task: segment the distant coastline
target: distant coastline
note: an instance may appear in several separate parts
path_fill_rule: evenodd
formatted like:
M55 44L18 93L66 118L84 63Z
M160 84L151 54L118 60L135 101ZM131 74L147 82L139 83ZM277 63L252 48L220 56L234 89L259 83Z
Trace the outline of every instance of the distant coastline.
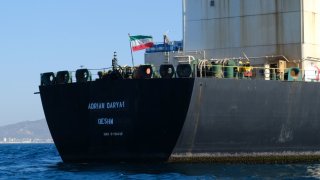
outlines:
M4 138L0 140L0 144L41 144L54 143L52 139L51 138L45 139L40 139L24 138L21 139L17 138Z
M5 142L7 143L3 142L0 142L0 145L17 144L54 144L54 142L29 142L31 143L27 142Z
M25 121L0 127L0 144L36 144L53 143L47 124L44 118L40 120L32 121Z

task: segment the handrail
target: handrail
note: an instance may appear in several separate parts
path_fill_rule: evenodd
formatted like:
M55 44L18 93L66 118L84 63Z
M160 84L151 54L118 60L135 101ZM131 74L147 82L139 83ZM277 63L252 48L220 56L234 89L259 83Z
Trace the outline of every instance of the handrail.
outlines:
M229 66L224 63L218 64L214 64L210 63L210 60L202 59L204 60L198 60L197 64L194 63L190 65L193 71L190 75L194 78L216 78L239 79L247 79L251 80L256 79L272 80L287 81L307 81L320 82L320 70L315 68L306 70L306 69L302 70L297 67L285 68L264 67L245 65L240 65ZM98 72L102 71L107 74L106 70L112 69L110 66L109 68L93 69L88 69L91 73L93 82L96 79L100 79ZM152 66L153 72L153 78L161 78L159 70L160 70L159 66ZM127 71L121 71L128 67L132 69L132 73L136 67L131 67L127 66L119 69L120 73L123 73ZM71 72L72 82L75 82L75 71L68 71ZM175 74L172 78L178 78Z
M265 58L266 59L273 58L282 57L285 61L290 62L284 55L273 55L269 56L265 56L249 57L236 57L228 58L224 58L218 59L220 58L215 58L209 59L213 61L226 60L239 60L250 59L248 60L253 59L261 59Z

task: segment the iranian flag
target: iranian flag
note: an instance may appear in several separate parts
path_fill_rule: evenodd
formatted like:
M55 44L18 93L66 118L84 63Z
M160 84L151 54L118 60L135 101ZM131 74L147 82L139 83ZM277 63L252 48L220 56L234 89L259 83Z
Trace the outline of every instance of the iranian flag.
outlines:
M154 44L152 38L152 36L138 35L134 36L129 36L130 38L131 46L133 51L143 50L144 49L152 47Z

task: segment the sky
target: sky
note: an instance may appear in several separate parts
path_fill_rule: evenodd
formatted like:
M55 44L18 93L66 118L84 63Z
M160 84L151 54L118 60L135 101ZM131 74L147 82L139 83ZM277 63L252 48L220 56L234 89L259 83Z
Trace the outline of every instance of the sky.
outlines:
M155 42L161 42L163 34L167 32L170 40L182 40L182 0L163 0L159 1L143 0L129 1L107 0L9 0L0 2L0 75L1 79L0 90L0 126L28 120L37 120L45 118L42 107L40 96L33 93L39 91L38 87L40 83L40 73L47 72L56 72L62 70L74 71L82 66L91 69L110 67L114 50L118 55L118 60L120 65L131 64L131 58L128 34L135 35L152 35ZM143 55L144 51L134 53L135 65L144 63Z

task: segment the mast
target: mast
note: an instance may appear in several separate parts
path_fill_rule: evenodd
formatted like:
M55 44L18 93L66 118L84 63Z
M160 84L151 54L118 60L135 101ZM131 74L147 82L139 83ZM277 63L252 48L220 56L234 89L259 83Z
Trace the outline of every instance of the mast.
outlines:
M185 1L187 0L182 0L182 16L183 20L182 18L183 22L183 33L182 31L183 35L183 51L185 51L185 46L186 48L185 42L186 44L185 37L185 32L186 26L185 28L186 20L186 14L185 16L186 10L186 3Z

